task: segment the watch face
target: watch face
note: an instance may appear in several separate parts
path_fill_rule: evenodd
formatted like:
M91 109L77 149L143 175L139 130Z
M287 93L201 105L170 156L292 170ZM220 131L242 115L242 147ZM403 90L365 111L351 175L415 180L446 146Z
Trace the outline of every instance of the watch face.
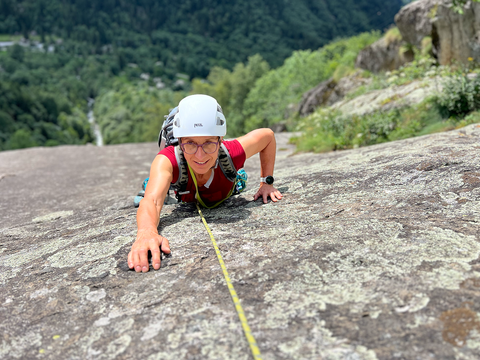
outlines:
M265 179L265 183L269 185L273 184L274 180L273 176L267 176Z

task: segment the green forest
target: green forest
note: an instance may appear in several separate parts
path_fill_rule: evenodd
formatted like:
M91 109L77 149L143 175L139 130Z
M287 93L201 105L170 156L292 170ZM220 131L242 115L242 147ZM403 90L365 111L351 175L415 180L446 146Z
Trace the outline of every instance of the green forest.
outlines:
M218 98L229 120L229 136L235 136L260 126L268 126L284 120L292 104L298 102L303 92L329 77L352 68L358 50L379 38L381 31L393 23L393 18L402 5L402 1L359 0L225 1L206 0L202 1L180 0L174 4L161 0L90 0L30 0L24 1L0 0L0 151L35 146L51 146L63 144L82 144L95 141L87 118L89 99L95 99L94 114L107 144L155 140L164 115L183 97L191 93L208 93Z

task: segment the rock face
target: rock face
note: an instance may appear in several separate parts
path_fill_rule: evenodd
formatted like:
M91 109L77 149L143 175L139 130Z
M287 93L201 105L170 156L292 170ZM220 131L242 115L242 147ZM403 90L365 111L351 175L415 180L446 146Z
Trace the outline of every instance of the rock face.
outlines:
M433 13L432 10L437 7L440 0L421 0L412 2L403 7L395 17L395 22L401 34L404 41L417 47L420 48L422 40L424 37L432 35L432 26L431 22Z
M480 127L474 125L460 130L353 150L319 155L309 154L291 155L286 134L279 134L275 178L285 197L278 204L251 202L259 174L258 158L249 159L246 167L250 177L249 191L216 209L204 210L264 359L478 359L480 352L480 222ZM131 203L157 150L154 143L102 147L71 146L0 153L0 190L2 197L0 224L0 331L0 359L252 359L207 233L192 206L165 205L160 222L161 233L169 239L173 255L163 261L161 270L140 274L127 270L126 257L135 235L135 209Z
M402 53L401 48L404 43L401 39L396 39L390 40L386 37L382 37L381 39L361 50L355 61L355 67L370 71L374 73L377 73L381 71L391 71L396 69L408 62L413 61L414 57L413 52Z

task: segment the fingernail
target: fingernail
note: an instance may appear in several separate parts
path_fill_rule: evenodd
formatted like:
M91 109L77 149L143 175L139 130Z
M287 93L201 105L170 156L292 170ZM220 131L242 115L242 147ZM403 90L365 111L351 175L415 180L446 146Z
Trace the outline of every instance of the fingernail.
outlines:
M153 266L157 269L161 266L159 265L161 264L157 263Z
M144 266L142 269L142 271L146 272L148 269L148 268Z
M141 271L141 267L139 266L138 265L135 269L137 270L135 271Z

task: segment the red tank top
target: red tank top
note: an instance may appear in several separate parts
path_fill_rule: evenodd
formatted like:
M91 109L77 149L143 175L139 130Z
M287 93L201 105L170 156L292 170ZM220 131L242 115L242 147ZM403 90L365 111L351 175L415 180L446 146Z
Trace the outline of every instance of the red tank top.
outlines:
M226 198L226 197L232 188L233 182L228 181L219 165L214 171L214 177L212 182L208 188L204 186L199 186L199 192L202 199L207 205L212 205L217 202ZM237 170L243 167L246 159L245 151L237 139L230 141L223 141L223 143L227 149ZM173 169L173 175L172 184L177 181L179 174L179 170L173 146L168 146L157 154L166 156L171 162ZM195 202L195 193L196 191L194 183L190 173L188 173L188 183L185 191L189 191L191 192L182 196L182 201L187 202Z

